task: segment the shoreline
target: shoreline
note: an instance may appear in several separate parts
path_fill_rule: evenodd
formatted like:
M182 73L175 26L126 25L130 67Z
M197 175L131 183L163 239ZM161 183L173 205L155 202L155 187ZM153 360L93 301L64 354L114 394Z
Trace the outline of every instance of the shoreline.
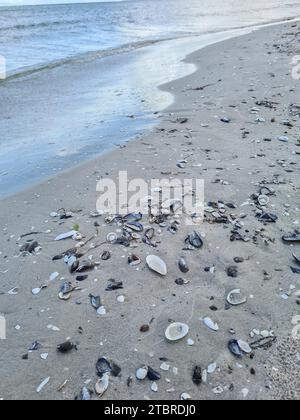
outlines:
M81 166L94 161L116 150L119 146L126 144L130 141L144 137L160 123L156 121L161 113L163 115L170 109L172 109L172 105L164 107L159 112L154 112L154 106L149 105L138 115L131 122L124 113L124 109L117 114L121 124L115 126L113 132L109 122L107 127L98 122L98 131L92 129L84 134L84 130L81 130L79 124L90 126L97 126L93 120L88 121L80 120L77 124L76 117L79 111L75 100L74 112L70 110L70 120L74 120L76 132L73 137L77 139L73 150L71 145L63 142L61 146L62 149L58 149L60 140L60 137L69 137L70 133L59 130L54 131L54 138L44 135L43 131L47 132L47 127L48 121L44 121L46 129L44 130L41 122L39 131L40 133L40 141L45 154L50 159L49 163L43 162L43 155L39 154L33 155L31 160L29 154L30 152L28 148L22 149L20 153L25 155L27 160L21 161L21 171L24 172L24 177L29 177L31 184L18 180L16 185L13 183L13 190L4 194L0 199L0 201L11 198L16 195L30 190L41 184L44 184L56 177L61 176L70 171L77 171ZM293 19L285 21L276 21L259 25L246 26L238 29L229 30L174 40L176 42L182 42L190 40L193 46L193 52L186 55L180 62L188 64L192 66L194 63L188 60L189 56L214 44L225 42L229 39L242 37L249 33L259 31L265 28L281 25L285 23L297 23L300 19L297 17ZM36 137L37 133L37 128L27 132L26 126L34 125L34 120L27 124L26 117L17 122L19 131L14 132L10 141L22 131L21 127L25 125L25 136L24 145L28 142L30 137ZM165 83L156 85L157 91L161 92L161 100L167 103L167 98L163 98L163 95L172 94L172 89L167 87L177 80L173 79ZM13 182L14 176L17 180L19 176L15 169L12 169L12 173L3 171L3 187L5 191L8 189L6 178L9 175L9 181ZM3 128L4 132L9 128L12 108L2 120L5 128ZM183 63L178 73L186 72L180 79L186 77L197 71L197 67L193 70L187 68L183 70ZM59 116L52 106L53 118L54 124L57 117L59 123L64 125ZM50 77L50 83L56 77L62 77L62 75L53 73ZM43 76L36 88L39 89L39 84L48 82L46 75L46 80ZM108 137L107 144L102 144L102 138ZM14 87L12 93L9 89L7 94L14 96ZM67 76L71 77L71 69L66 72ZM100 65L99 60L95 60L95 66ZM10 160L12 158L8 152L6 159ZM21 136L19 141L21 148L23 142ZM201 44L201 48L196 48L196 43ZM81 143L84 139L85 144L83 150ZM167 45L171 40L160 43ZM14 80L10 80L9 83L19 83ZM26 87L25 96L30 93ZM92 104L95 102L95 106L97 106L96 98L94 98ZM156 102L157 108L160 108L159 101ZM118 131L120 135L120 141L117 140ZM94 141L100 135L98 143ZM31 146L31 151L34 147L34 142ZM82 68L81 72L85 72L85 68ZM183 51L188 45L183 46ZM82 67L78 66L77 72ZM28 166L32 159L31 167ZM39 171L44 175L38 175ZM105 58L110 60L110 56ZM147 51L148 47L143 49ZM32 99L35 102L37 98ZM36 108L35 113L39 111ZM8 170L9 166L4 168ZM22 106L26 106L25 102ZM57 139L55 137L57 131ZM38 144L36 146L38 150Z
M300 85L289 74L290 56L296 49L295 35L300 25L289 22L271 29L266 28L201 49L185 59L197 65L197 72L166 85L176 97L173 105L163 112L164 116L159 126L138 141L130 141L124 149L116 150L14 196L2 199L0 221L3 237L0 250L0 293L18 287L16 296L0 295L0 312L7 314L8 339L0 344L4 350L0 355L3 372L0 398L57 399L73 399L85 384L92 389L95 382L95 363L101 355L115 361L122 369L121 377L113 378L103 399L178 399L182 392L187 392L195 399L299 399L298 380L294 364L297 346L291 335L293 317L299 312L294 293L300 286L297 275L290 273L291 255L290 248L280 242L280 237L296 228L300 213L296 206L298 187L297 139L298 119L292 117L294 128L283 127L281 121L288 117L288 106L299 97ZM86 238L94 237L94 241L102 240L117 227L104 224L103 218L97 219L100 227L96 230L89 213L95 210L97 180L107 176L116 179L119 170L128 169L129 177L160 178L163 171L182 178L204 178L207 186L206 202L233 202L237 208L231 210L242 224L241 232L252 239L248 242L229 242L231 227L206 222L200 227L205 247L198 253L185 253L182 248L188 228L183 225L175 236L156 226L159 247L154 250L141 243L132 249L108 245L89 253L99 259L100 251L110 248L112 259L100 265L82 285L84 289L65 303L56 298L61 280L52 283L35 298L30 291L47 280L52 272L59 271L59 277L72 278L62 261L52 262L50 257L75 245L71 239L63 243L54 242L54 237L77 223ZM253 329L272 332L278 339L267 350L258 348L253 358L234 359L227 349L230 328L236 331L235 338L253 342L261 337L250 337ZM276 191L267 210L278 214L278 223L264 225L256 219L251 197L262 182L287 178L286 183L270 184ZM164 376L158 383L159 393L154 393L148 388L151 383L134 381L131 387L126 386L127 376L133 376L137 367L147 364L158 370L163 357L179 374L159 372ZM170 320L188 323L194 346L187 346L185 341L171 345L164 340L163 333ZM42 248L37 255L25 256L18 254L21 235L34 230L45 232L37 236ZM169 275L163 279L148 271L144 259L151 252L167 261ZM194 365L200 365L204 369L214 361L218 368L199 388L191 380ZM247 297L247 305L226 309L224 297L238 286ZM117 292L104 292L109 278L124 281L125 304L116 303ZM174 280L181 275L175 263L183 253L191 268L186 277L189 283L183 286L176 285ZM107 315L98 317L90 306L88 293L98 293L104 298ZM63 356L56 355L56 345L69 337L78 342L79 351ZM71 221L57 222L49 217L50 213L63 207L75 213ZM208 330L198 320L208 315L220 324L220 329L216 334ZM22 360L22 355L35 339L42 343L44 349L29 356L29 361ZM131 250L140 255L142 263L137 270L127 266L126 257ZM275 110L262 107L252 113L256 100L272 99L278 103ZM238 265L238 278L227 277L226 271L236 256L244 259ZM51 375L51 380L41 395L35 392L37 385ZM143 335L138 329L145 323L150 323L150 332ZM180 171L176 165L179 159L187 159L187 167ZM278 138L288 130L289 143L279 143ZM56 389L67 379L68 384L61 394ZM220 123L221 117L231 117L231 124ZM188 118L187 124L173 123L178 118ZM49 352L47 361L41 360L40 352ZM60 327L56 333L46 327L50 324ZM256 117L264 117L265 123L255 123ZM204 271L207 266L215 266L215 272ZM295 245L294 251L300 255L299 246ZM83 334L78 333L78 326L83 327ZM25 384L21 379L25 374L27 379ZM196 90L208 84L206 89Z

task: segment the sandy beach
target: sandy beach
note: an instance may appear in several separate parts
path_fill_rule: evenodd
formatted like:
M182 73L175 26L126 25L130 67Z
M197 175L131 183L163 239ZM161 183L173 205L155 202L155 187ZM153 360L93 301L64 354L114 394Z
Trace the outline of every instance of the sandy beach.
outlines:
M161 87L174 95L174 104L158 116L160 123L148 134L98 158L15 195L0 201L0 311L5 317L7 325L6 340L0 340L0 399L40 399L71 400L82 397L82 388L88 391L91 399L98 399L95 389L97 378L95 366L99 358L105 357L121 369L116 375L110 374L108 390L100 397L105 400L179 400L184 392L194 400L271 400L300 398L299 344L300 266L291 254L300 257L300 242L283 242L282 237L296 235L299 228L300 81L292 77L292 58L299 53L300 23L292 22L270 27L199 50L186 59L197 66L196 73ZM155 228L156 248L137 240L128 247L106 243L107 235L120 229L115 223L107 224L103 216L92 217L97 201L96 183L102 178L117 179L119 171L128 171L128 177L149 180L162 177L204 179L206 210L204 222L195 228L181 224L174 235L167 229L172 222L182 220L169 216L165 228L143 217L141 224ZM57 236L73 229L76 224L86 244L77 250L86 255L80 258L99 262L84 281L76 282L77 273L71 274L63 260L51 260L55 256L75 247L79 242L72 239L54 241ZM165 339L165 331L171 322L182 322L189 326L188 336L172 344ZM167 264L168 274L163 277L148 269L146 259L149 254L157 255ZM142 366L150 366L162 376L153 389L151 379L136 380L136 370ZM204 244L202 249L185 250L185 238L194 230L200 232ZM231 340L241 340L251 347L250 352L242 352L242 357L235 357L227 347ZM59 290L65 280L80 288L72 292L69 300L58 299ZM234 306L225 301L228 294L238 288L247 302ZM99 316L90 303L89 294L101 297L106 314ZM64 354L57 351L57 345L68 340L78 347ZM37 241L39 246L33 253L20 252L26 241ZM63 208L73 214L71 219L62 219L49 215ZM123 283L123 290L106 291L110 279ZM190 270L183 275L177 266L180 256L186 259ZM127 261L131 252L139 256L141 264L131 267ZM203 323L206 316L219 325L214 332ZM201 368L202 378L197 385L193 377L196 367ZM105 261L100 258L104 251L110 251L112 257ZM265 207L257 202L259 195L268 201ZM40 343L34 351L28 351L34 342ZM146 333L140 330L142 325L148 325ZM181 169L178 161L187 161ZM121 303L117 297L121 295L126 299ZM35 295L31 292L37 288L42 289ZM37 393L39 385L47 379L43 386ZM175 281L184 277L184 284Z

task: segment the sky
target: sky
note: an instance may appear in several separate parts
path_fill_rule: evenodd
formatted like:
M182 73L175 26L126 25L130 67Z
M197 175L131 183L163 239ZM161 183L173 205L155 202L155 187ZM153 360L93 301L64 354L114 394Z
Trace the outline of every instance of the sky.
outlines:
M97 2L118 1L122 1L120 0L0 0L0 5L12 5L10 6L33 4L47 4L66 3L84 3Z

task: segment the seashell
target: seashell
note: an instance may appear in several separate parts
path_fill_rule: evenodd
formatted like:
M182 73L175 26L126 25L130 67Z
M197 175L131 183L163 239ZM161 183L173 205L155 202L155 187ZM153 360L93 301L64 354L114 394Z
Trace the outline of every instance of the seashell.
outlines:
M170 365L165 362L164 362L160 365L160 369L164 371L169 371L170 367Z
M248 343L244 341L240 340L237 341L238 345L243 352L247 354L248 354L252 353L252 349Z
M111 254L110 251L104 251L101 256L101 260L106 261L110 259L111 258Z
M55 239L55 241L59 241L74 237L74 236L78 234L78 232L74 230L58 235Z
M187 343L189 346L193 346L195 344L194 340L193 340L189 338L187 341Z
M217 368L217 364L215 363L213 363L209 365L207 369L207 373L209 374L213 374L216 370Z
M230 340L228 344L228 348L231 353L235 356L239 358L242 358L243 356L243 354L241 350L237 340Z
M64 282L61 287L60 290L60 291L62 294L66 294L71 293L74 289L74 288L70 282Z
M72 351L74 349L78 350L77 349L76 345L74 344L70 341L67 341L63 343L58 345L57 347L57 351L61 353L66 353Z
M39 245L37 241L34 241L30 243L28 247L27 252L32 253L39 247Z
M185 259L184 258L180 258L178 264L180 271L185 274L189 272L189 268Z
M120 294L117 298L117 301L120 303L124 303L125 301L125 296L121 295Z
M99 358L96 364L96 370L97 374L101 379L104 374L109 373L113 370L112 369L110 362L104 357L100 357L102 358Z
M144 229L143 225L137 222L129 222L131 223L126 223L124 226L127 228L132 230L136 232L142 232Z
M70 299L71 297L71 293L65 294L64 294L61 292L59 292L58 296L60 300L64 300L66 301Z
M102 306L101 304L101 300L100 296L93 296L91 293L89 296L92 307L97 310Z
M55 272L51 274L49 278L50 281L52 281L56 280L59 275L59 273L57 272Z
M13 295L17 295L19 291L19 289L20 288L16 287L12 289L7 292L7 294L12 296Z
M34 288L33 290L32 288L32 293L34 296L38 295L41 291L43 289L39 288Z
M235 306L237 306L243 304L247 302L247 298L234 298L235 295L239 295L241 294L241 290L239 289L235 289L231 291L230 292L227 297L227 301L230 305Z
M194 384L198 386L201 385L202 381L202 370L200 366L195 366L193 373L193 375L192 379Z
M97 310L97 314L103 316L101 315L106 315L106 310L104 306L100 306Z
M190 400L193 398L189 395L191 394L186 393L182 393L180 396L180 400L184 401L186 400Z
M97 381L95 385L95 390L97 394L97 395L102 396L108 388L109 384L109 375L110 374L106 373L102 376L102 378Z
M157 381L161 379L161 377L160 373L157 372L149 366L148 369L148 371L147 376L149 380L153 381Z
M81 282L87 279L88 277L88 275L78 275L80 276L76 276L76 281Z
M143 238L143 242L148 245L151 246L155 247L156 245L152 240L155 234L155 232L154 228L150 228L146 230L144 235Z
M139 222L143 217L142 213L130 213L123 218L123 222L126 223L132 223Z
M70 273L72 273L76 272L78 268L80 263L79 260L76 259L76 257L74 257L75 259L76 260L72 259L73 262L70 266L69 264L70 269Z
M146 259L147 264L150 269L158 273L163 276L166 276L167 274L167 267L164 261L157 256L153 255L149 255Z
M43 389L49 382L50 381L50 377L49 377L44 380L42 382L37 388L36 391L38 393L40 393Z
M260 195L257 200L258 202L261 206L265 206L269 204L270 200L268 196L266 195Z
M282 237L282 240L285 242L292 242L290 243L296 242L300 242L300 234L296 233L293 234L289 236L286 235Z
M148 372L148 368L145 366L143 367L142 367L138 369L137 368L136 374L136 378L139 380L144 380L147 376Z
M40 356L42 360L47 360L49 355L48 353L42 353Z
M193 233L189 234L185 241L185 243L190 245L192 247L198 249L202 248L203 244L203 241L200 234L198 232L194 231Z
M157 392L158 390L158 386L156 382L153 382L151 386L151 390L154 392Z
M172 341L172 342L181 340L182 339L188 334L189 330L189 326L183 323L176 322L169 325L165 332L165 336L168 341Z
M293 256L296 262L298 262L300 265L300 255L298 258L294 253Z
M136 266L140 264L141 262L141 260L137 255L131 254L128 257L128 264L131 266Z
M219 331L219 327L217 323L215 323L208 317L207 317L203 319L203 322L205 326L211 330L216 332Z
M84 272L89 271L95 268L95 264L94 262L85 260L80 263L76 271L76 272L80 273Z
M109 284L106 288L106 291L111 291L121 289L123 289L123 282L119 281L120 282L117 282L113 279L109 280L110 283Z
M90 401L91 399L91 395L89 390L85 387L83 387L81 391L81 395L80 399L83 401Z

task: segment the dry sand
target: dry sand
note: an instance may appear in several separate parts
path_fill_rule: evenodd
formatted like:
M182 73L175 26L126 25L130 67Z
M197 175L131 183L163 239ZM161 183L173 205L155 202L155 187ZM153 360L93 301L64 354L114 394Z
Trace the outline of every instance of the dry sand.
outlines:
M1 201L0 290L0 312L4 313L7 321L7 340L0 342L0 399L74 399L86 382L92 391L96 380L95 364L102 355L118 364L122 370L119 377L112 377L103 399L179 399L181 392L188 392L193 399L300 399L299 342L291 334L298 328L291 321L300 312L295 292L300 289L300 275L291 273L292 251L300 256L300 245L296 244L293 248L283 243L280 237L299 228L299 117L289 115L289 105L299 103L300 82L291 77L291 59L298 52L300 24L288 23L218 44L197 52L187 59L199 66L196 74L162 87L175 94L175 102L162 116L160 126L144 138L28 190ZM198 229L204 236L204 248L192 252L183 251L185 237L192 229L183 224L175 236L155 224L158 247L154 249L140 242L133 251L143 259L138 269L128 266L126 257L133 249L107 244L90 251L89 246L105 241L106 235L118 227L104 223L104 218L91 219L90 212L96 210L96 181L105 176L116 178L119 170L127 170L130 178L161 178L164 171L183 178L201 178L205 180L207 202L234 203L238 208L225 210L227 215L234 214L243 225L239 232L249 238L250 242L230 241L233 225L204 222ZM51 262L53 256L76 245L72 239L60 242L53 241L57 235L68 230L77 222L85 239L94 238L84 249L98 261L103 250L111 250L112 258L101 263L80 286L84 289L73 293L70 301L60 301L57 294L63 278L73 280L64 261ZM252 329L272 331L276 339L267 340L271 346L254 349L253 354L237 359L227 350L229 339L240 339L252 343L262 337L249 337ZM258 191L263 182L275 190L266 211L277 214L278 222L263 224L255 217L257 209L250 197ZM190 328L189 337L196 343L188 347L186 339L174 344L167 343L163 333L171 320L186 322ZM146 363L162 374L157 394L150 390L151 381L134 381L127 387L128 376L134 377L136 369ZM166 261L169 271L167 277L159 277L145 266L146 255L155 253ZM218 369L200 386L193 384L192 373L196 365L204 369L215 361ZM229 290L240 288L248 300L244 305L228 308L225 298ZM181 287L174 282L181 274L177 266L178 257L186 256L191 271L184 276L190 283ZM98 316L89 303L89 292L101 296L107 311L106 316ZM37 240L42 248L36 255L19 254L20 245L29 239ZM78 349L63 355L57 353L56 346L68 338L78 344ZM60 221L48 215L62 207L74 213L73 219ZM220 327L218 332L209 331L199 319L206 316L211 317ZM124 283L124 290L106 292L107 281L112 278ZM40 350L30 353L27 361L21 358L36 339L43 346ZM255 105L257 101L266 99L278 103L273 109ZM226 271L232 265L238 265L238 278L229 278ZM33 296L30 290L45 283L49 285L37 296ZM39 394L35 391L39 384L50 376L49 382ZM180 158L188 161L186 169L180 169L175 165ZM171 366L167 373L159 369L163 359ZM150 322L150 332L140 333L140 326ZM49 275L54 272L59 272L59 278L49 284ZM172 123L179 117L189 118L186 124ZM20 239L21 234L35 231L44 232ZM126 297L123 304L117 302L116 297L121 293ZM245 262L238 264L233 262L234 257L243 257ZM7 295L14 286L19 288L17 295ZM204 271L207 266L215 266L214 274ZM281 123L286 119L293 123L291 129ZM285 143L277 139L284 134L290 140ZM224 116L231 119L230 125L220 121ZM49 324L58 327L59 331L48 330ZM67 380L66 386L58 393L58 387ZM47 361L40 358L43 353L48 353ZM257 123L256 118L264 118L265 122ZM202 90L194 89L213 84Z

